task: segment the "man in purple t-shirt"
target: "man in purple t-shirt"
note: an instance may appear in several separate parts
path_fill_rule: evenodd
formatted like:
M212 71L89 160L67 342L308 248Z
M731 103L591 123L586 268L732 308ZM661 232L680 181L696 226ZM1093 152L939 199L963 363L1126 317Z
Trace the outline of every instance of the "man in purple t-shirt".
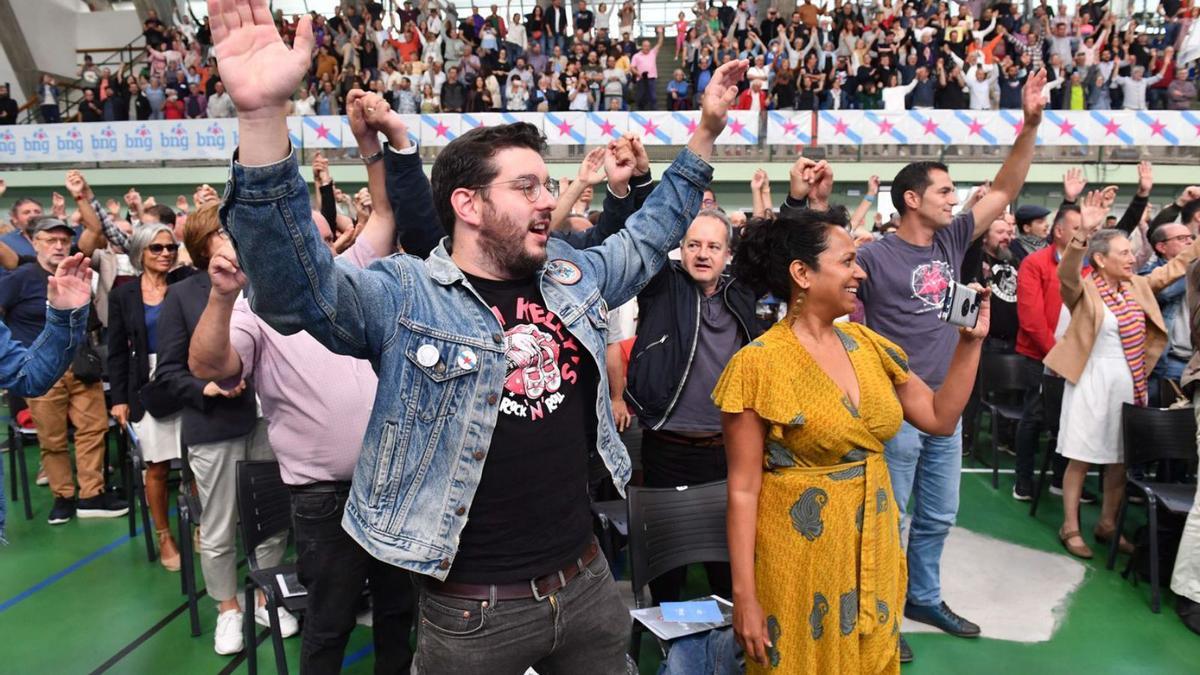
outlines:
M918 162L905 166L892 183L892 201L901 218L898 232L860 248L857 260L868 276L858 291L869 327L905 348L912 370L934 389L941 388L957 338L957 328L938 319L938 311L950 283L957 278L965 251L1019 195L1032 160L1037 129L1046 102L1040 91L1047 78L1042 70L1029 77L1023 93L1024 124L1010 153L988 190L956 217L952 214L958 200L947 166L936 162ZM929 436L905 422L896 436L887 443L885 453L897 505L907 506L910 496L915 496L908 547L908 588L905 616L961 637L978 637L980 627L952 612L940 595L940 557L958 508L962 445L960 430L949 436ZM901 639L902 661L911 660L911 652Z

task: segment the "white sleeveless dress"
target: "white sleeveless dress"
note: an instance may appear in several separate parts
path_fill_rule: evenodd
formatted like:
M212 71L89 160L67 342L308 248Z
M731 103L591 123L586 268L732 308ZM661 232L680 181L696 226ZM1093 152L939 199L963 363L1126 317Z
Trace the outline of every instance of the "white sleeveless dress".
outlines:
M1121 411L1123 403L1132 403L1134 399L1133 378L1121 342L1116 317L1107 306L1103 306L1104 313L1101 327L1084 370L1077 384L1066 383L1063 398L1057 451L1064 457L1094 464L1111 464L1123 462L1124 454L1121 433Z

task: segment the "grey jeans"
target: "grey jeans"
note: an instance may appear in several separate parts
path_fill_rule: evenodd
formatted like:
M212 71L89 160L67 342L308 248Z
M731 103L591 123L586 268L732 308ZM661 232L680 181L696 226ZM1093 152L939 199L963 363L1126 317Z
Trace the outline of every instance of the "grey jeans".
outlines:
M419 610L420 621L414 672L423 675L522 675L531 666L541 675L625 675L628 671L626 656L631 620L629 611L619 594L604 555L597 555L587 568L559 591L542 600L527 599L496 601L468 600L441 595L424 588L420 591Z
M268 441L266 419L260 419L254 430L246 436L215 443L193 445L188 447L188 462L196 478L202 509L200 528L201 569L208 595L218 602L235 599L239 583L237 568L237 546L236 462L242 460L274 460L275 456ZM281 563L286 548L287 532L283 532L261 544L256 550L258 563L263 567L275 566Z

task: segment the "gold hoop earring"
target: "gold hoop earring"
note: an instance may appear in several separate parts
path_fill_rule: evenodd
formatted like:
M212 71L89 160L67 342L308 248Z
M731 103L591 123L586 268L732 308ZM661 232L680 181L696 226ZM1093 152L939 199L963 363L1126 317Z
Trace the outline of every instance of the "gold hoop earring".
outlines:
M789 305L787 316L789 320L793 320L797 317L806 298L807 292L803 289L799 289L797 292L797 296L795 301Z

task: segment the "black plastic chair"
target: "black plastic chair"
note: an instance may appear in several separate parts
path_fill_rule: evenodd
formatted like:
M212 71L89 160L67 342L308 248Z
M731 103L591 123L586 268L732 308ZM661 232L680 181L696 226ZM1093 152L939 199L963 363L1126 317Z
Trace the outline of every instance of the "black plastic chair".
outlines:
M991 461L993 489L998 489L999 434L1001 418L1016 422L1021 419L1023 410L1021 400L1025 391L1029 385L1025 373L1024 357L1018 354L1012 354L985 352L982 356L978 381L980 389L980 403L973 426L978 429L980 419L984 410L988 411L990 417L992 457Z
M132 470L132 494L128 495L129 505L131 514L140 507L141 511L141 519L147 554L148 562L155 562L157 558L156 550L152 534L153 528L151 524L148 506L146 499L143 472L146 468L140 441L132 425L127 425L123 431L128 449L129 460Z
M1035 487L1030 510L1030 517L1035 517L1042 497L1046 490L1048 477L1057 446L1057 434L1058 424L1057 420L1061 412L1061 404L1065 387L1065 380L1057 377L1042 376L1042 397L1044 422L1048 430L1048 440L1038 478Z
M1144 496L1148 517L1148 527L1151 583L1151 608L1154 613L1161 612L1161 596L1159 572L1158 510L1160 506L1169 513L1184 516L1191 510L1196 492L1195 483L1154 482L1137 476L1150 476L1155 462L1186 461L1193 470L1197 459L1197 429L1194 408L1167 409L1140 407L1125 403L1122 408L1122 421L1127 483ZM1116 530L1110 546L1107 568L1113 569L1118 552L1118 547L1130 499L1128 490L1119 509ZM1132 575L1132 558L1122 575Z
M646 586L664 573L690 564L709 562L729 562L729 555L726 531L727 481L722 481L693 486L674 488L646 488L632 487L628 488L629 526L629 545L632 589L637 609L647 607ZM630 654L635 660L639 658L641 633L645 630L636 620L631 630ZM664 658L667 650L660 640L659 646Z
M277 672L286 675L288 671L282 636L278 621L277 608L282 607L294 614L302 614L306 606L307 595L285 597L277 581L277 575L296 575L296 564L261 568L256 557L256 547L277 534L292 530L292 518L290 492L282 481L278 461L239 461L236 466L237 500L240 532L249 568L245 588L244 615L243 625L248 672L252 675L257 673L257 642L254 636L255 589L261 589L265 595L267 613L269 617Z
M626 500L608 500L591 503L591 510L599 526L600 532L598 538L600 546L611 566L615 566L615 561L619 547L620 537L628 537L628 508Z
M30 482L24 449L26 441L36 443L36 430L20 427L10 413L10 419L8 425L8 443L10 486L10 493L13 501L23 501L23 509L26 520L32 520L33 514L30 491Z

